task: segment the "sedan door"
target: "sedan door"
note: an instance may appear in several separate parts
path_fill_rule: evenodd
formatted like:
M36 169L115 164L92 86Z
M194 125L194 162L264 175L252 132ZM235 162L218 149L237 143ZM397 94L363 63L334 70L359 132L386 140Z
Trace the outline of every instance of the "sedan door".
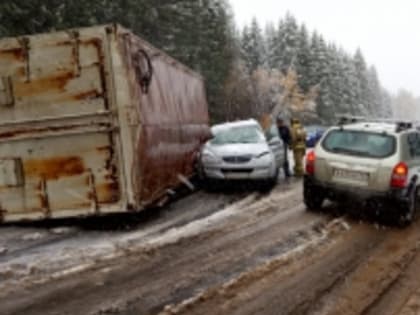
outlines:
M277 127L274 125L272 125L267 133L267 141L269 146L273 153L274 154L277 165L279 168L282 164L283 166L284 158L284 148L283 143L280 138L279 135Z

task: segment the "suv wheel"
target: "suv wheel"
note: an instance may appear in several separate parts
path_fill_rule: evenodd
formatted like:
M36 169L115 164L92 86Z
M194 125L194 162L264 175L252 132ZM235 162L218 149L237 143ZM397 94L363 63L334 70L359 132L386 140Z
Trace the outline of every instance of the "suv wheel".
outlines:
M408 200L403 203L402 209L402 213L399 213L399 217L398 221L399 225L404 227L407 226L412 223L416 216L417 204L417 187L410 192L410 194Z
M312 211L317 210L321 208L325 198L324 194L322 190L314 186L308 185L304 185L304 202L308 210Z

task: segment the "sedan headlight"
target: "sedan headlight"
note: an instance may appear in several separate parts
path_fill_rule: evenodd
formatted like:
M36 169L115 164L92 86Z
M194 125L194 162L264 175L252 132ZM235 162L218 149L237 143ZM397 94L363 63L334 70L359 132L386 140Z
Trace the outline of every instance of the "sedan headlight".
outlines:
M270 152L268 151L264 151L266 152L263 152L256 156L256 158L261 158L266 156L270 154Z
M270 168L274 162L274 158L273 154L269 151L265 151L255 156L255 168L260 170L265 169L265 170Z
M202 162L205 164L215 164L220 162L220 158L218 157L213 153L211 151L205 150L202 154Z

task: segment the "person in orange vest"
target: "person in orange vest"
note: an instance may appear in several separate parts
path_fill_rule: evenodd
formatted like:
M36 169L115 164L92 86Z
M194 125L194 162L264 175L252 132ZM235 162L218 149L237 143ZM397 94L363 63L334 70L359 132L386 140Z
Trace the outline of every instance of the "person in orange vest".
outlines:
M306 152L306 132L299 120L295 118L291 118L291 148L293 152L294 160L295 163L294 168L294 174L299 177L304 175L303 162L304 157Z

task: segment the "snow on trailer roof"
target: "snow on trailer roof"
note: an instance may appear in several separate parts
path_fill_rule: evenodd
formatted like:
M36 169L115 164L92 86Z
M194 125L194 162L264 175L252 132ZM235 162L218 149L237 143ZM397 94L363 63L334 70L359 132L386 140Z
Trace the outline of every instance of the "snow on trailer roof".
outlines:
M247 126L256 126L261 127L259 123L254 119L247 119L249 120L244 120L232 122L228 122L212 126L211 130L215 133L233 128Z

